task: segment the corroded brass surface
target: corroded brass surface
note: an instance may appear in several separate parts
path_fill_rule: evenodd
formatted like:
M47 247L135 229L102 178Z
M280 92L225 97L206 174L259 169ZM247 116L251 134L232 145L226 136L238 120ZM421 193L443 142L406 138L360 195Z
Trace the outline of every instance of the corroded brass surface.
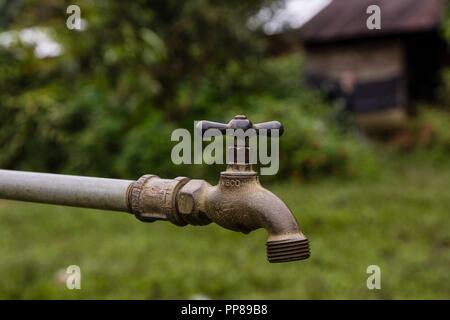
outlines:
M286 205L275 195L261 186L257 175L249 165L230 165L225 172L222 172L217 186L212 186L203 180L180 178L172 180L168 179L162 179L156 176L144 176L133 185L134 190L131 194L132 207L137 218L143 221L150 222L157 220L168 220L175 224L180 226L188 224L195 225L205 225L213 222L230 230L247 233L260 228L266 229L268 233L267 248L267 256L270 262L283 262L307 259L310 253L308 240L300 231L296 220Z
M176 206L176 196L180 188L190 179L182 177L174 179L162 179L155 175L145 175L130 186L131 191L128 191L131 210L139 220L146 222L152 222L158 220L168 220L176 225L183 226L188 224L178 217Z

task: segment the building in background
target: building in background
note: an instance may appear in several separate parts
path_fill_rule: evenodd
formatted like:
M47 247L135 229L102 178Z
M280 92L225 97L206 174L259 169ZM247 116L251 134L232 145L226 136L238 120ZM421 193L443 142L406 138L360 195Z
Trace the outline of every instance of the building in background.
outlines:
M347 109L355 113L358 124L368 129L392 128L401 125L408 116L415 114L415 101L422 99L432 99L439 83L440 70L447 61L447 46L439 31L446 5L446 0L334 0L300 28L300 38L306 54L305 77L310 86L323 88L332 97L344 99ZM367 8L371 5L378 5L381 10L381 29L369 30L367 26Z

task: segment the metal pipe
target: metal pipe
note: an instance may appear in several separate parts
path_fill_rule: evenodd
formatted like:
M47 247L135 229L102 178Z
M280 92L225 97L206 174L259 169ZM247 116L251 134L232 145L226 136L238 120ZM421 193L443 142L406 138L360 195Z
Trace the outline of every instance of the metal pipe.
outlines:
M53 174L27 172L6 170L0 170L0 198L23 201L44 203L91 208L108 210L129 212L130 210L128 203L128 189L133 181L127 180L112 179Z

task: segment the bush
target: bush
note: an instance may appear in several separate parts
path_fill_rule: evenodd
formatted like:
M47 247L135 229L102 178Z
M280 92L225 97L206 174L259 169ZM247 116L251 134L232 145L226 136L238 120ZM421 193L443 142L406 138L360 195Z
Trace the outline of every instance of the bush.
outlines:
M164 176L189 175L197 177L216 176L223 166L176 166L170 162L171 143L170 134L174 128L192 128L194 120L208 119L225 122L236 114L246 114L254 121L281 120L288 131L281 141L281 175L308 178L332 175L350 176L360 172L360 161L368 156L353 136L339 130L335 122L333 109L326 106L320 96L299 86L303 59L298 55L274 59L264 57L265 38L249 31L246 25L247 19L264 1L247 4L240 1L221 2L207 1L158 1L129 3L98 1L80 1L82 17L89 22L87 31L78 32L69 31L61 23L60 14L66 8L64 3L28 0L23 9L10 16L10 29L39 26L63 45L63 55L43 60L34 56L34 48L20 43L8 48L0 47L0 143L2 147L0 166L4 168L134 178L149 172ZM37 12L48 12L44 20Z

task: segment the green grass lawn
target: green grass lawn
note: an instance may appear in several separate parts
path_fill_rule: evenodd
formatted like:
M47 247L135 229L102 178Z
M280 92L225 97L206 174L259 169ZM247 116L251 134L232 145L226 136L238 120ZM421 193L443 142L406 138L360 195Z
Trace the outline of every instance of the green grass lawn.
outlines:
M0 201L0 298L83 298L126 298L151 299L208 297L213 298L276 298L299 299L354 298L358 299L403 298L450 298L450 168L442 166L411 164L405 160L388 166L381 176L374 179L330 180L314 183L288 183L270 186L291 208L311 243L312 255L309 260L284 264L270 264L266 262L265 251L266 232L261 229L246 236L214 226L180 228L165 222L145 224L126 214L63 207ZM80 265L82 273L82 290L67 290L61 277L66 267L73 264ZM381 290L368 290L366 286L366 267L374 264L380 266L382 274Z

